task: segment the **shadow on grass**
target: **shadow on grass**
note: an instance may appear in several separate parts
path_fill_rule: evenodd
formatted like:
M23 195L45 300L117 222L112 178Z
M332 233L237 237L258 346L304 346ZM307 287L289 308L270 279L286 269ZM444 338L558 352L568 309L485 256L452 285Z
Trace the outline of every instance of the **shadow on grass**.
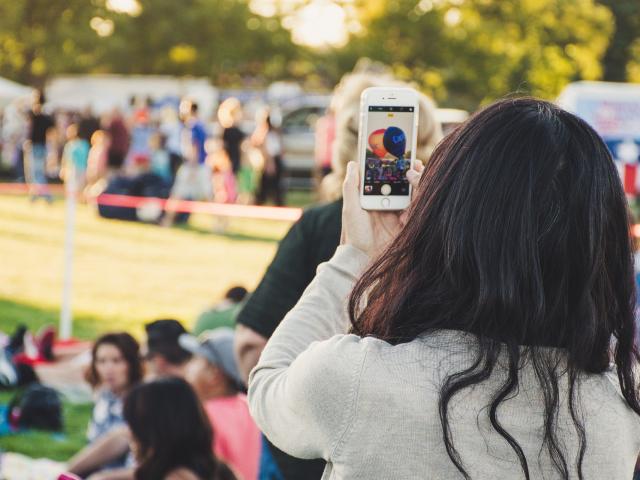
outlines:
M233 230L217 232L211 228L206 228L189 224L190 223L180 223L182 224L177 224L173 227L181 230L202 235L211 235L237 241L257 241L269 243L276 243L280 241L281 237L265 235L246 234L238 232L234 232Z
M4 298L0 297L0 327L3 332L9 334L14 331L17 326L23 324L27 326L30 330L34 332L45 325L53 325L58 326L60 313L59 310L39 307L24 303L20 303ZM73 333L76 338L85 339L95 339L100 330L96 327L105 320L85 315L76 315L74 318L74 324Z

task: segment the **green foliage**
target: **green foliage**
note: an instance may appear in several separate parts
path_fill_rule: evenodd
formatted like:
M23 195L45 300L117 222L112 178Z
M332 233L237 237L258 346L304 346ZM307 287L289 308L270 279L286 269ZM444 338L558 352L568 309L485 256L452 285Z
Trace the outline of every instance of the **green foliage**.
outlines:
M365 33L354 46L371 58L392 64L400 75L417 81L439 100L451 105L472 108L479 102L486 102L515 91L525 92L548 98L554 97L568 82L581 79L599 79L602 75L600 60L604 53L613 27L612 17L608 9L589 0L423 0L416 5L415 0L394 0L371 7L367 4L363 17L366 22Z
M630 61L627 67L627 73L629 81L633 82L640 83L640 37L633 42L630 48Z
M615 19L615 29L603 60L604 80L617 81L638 80L631 69L640 62L640 56L636 50L636 46L640 40L640 2L636 0L597 0L610 9Z
M240 83L244 76L261 77L268 73L269 80L285 75L283 65L292 58L295 52L288 33L280 24L277 18L262 18L251 13L246 2L237 0L194 0L177 2L170 0L141 0L142 12L135 17L124 14L112 16L115 24L114 34L104 39L106 44L103 62L116 72L129 73L185 74L211 77L216 83L231 84Z
M254 15L244 0L138 0L142 10L136 15L115 12L106 8L105 0L0 0L0 74L24 83L40 84L49 76L62 73L99 72L191 75L211 77L214 82L229 85L241 82L245 76L257 77L259 83L286 76L287 65L297 52L291 41L289 32L282 27L278 18L264 18ZM110 25L102 36L91 26Z
M98 44L95 32L90 28L89 23L95 9L90 2L83 0L0 0L0 75L7 76L21 82L38 85L47 74L63 72L79 72L86 71L92 67Z

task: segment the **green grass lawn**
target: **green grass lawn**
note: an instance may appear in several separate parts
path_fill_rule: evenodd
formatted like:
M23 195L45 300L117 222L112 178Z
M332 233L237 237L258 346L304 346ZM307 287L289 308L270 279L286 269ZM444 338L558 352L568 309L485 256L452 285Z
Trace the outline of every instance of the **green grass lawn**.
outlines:
M77 405L63 402L63 411L65 426L63 433L54 433L39 431L28 431L0 437L0 450L19 453L36 458L44 457L59 461L66 461L86 444L86 431L92 408L92 404L85 404ZM0 392L0 404L8 404L15 392Z
M101 332L125 329L139 336L144 323L156 318L175 317L190 325L201 310L218 300L230 286L238 284L250 289L254 288L273 255L278 241L289 227L289 223L243 219L232 219L224 234L213 234L214 219L204 216L195 216L187 227L165 229L152 225L100 219L90 206L80 206L77 215L76 246L74 262L73 294L74 336L91 339ZM61 299L63 269L64 205L61 200L50 206L44 203L30 204L26 197L0 196L0 328L6 332L22 322L35 329L44 324L57 322Z
M125 330L141 338L143 324L154 319L171 317L182 320L188 328L200 311L220 299L228 287L239 284L251 290L256 286L275 251L278 241L289 228L290 223L241 219L231 219L224 234L213 234L214 220L206 216L194 216L188 226L164 229L157 226L101 219L90 206L80 205L77 212L73 286L74 337L93 340L100 332ZM62 291L64 224L65 207L61 199L50 205L40 202L32 205L25 196L0 195L0 331L9 332L21 323L34 330L45 324L58 324ZM22 453L30 456L66 460L84 445L91 405L64 404L66 429L62 436L36 431L0 437L0 450ZM289 196L290 202L299 206L309 203L309 194L297 193ZM0 403L7 404L14 392L0 393Z

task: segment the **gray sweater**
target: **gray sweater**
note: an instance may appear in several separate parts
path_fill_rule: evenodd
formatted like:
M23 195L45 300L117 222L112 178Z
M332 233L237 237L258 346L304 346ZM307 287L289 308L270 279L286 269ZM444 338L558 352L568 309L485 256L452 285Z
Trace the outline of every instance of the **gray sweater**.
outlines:
M349 334L345 303L354 283L369 260L364 253L350 246L340 246L331 260L318 268L318 273L298 303L288 314L272 336L250 377L249 398L251 412L261 429L274 444L291 455L303 458L324 458L328 463L322 479L457 479L462 477L446 454L438 411L440 385L448 375L466 368L474 358L475 347L472 335L454 331L441 331L395 346L374 338L363 338ZM611 371L600 375L583 375L579 382L580 403L587 439L587 448L583 466L586 479L631 479L640 446L640 419L626 404L620 393L615 373ZM455 396L448 408L454 444L467 471L473 479L524 479L517 456L507 443L491 426L486 408L493 394L505 381L505 369L498 367L486 382L464 390ZM559 478L542 443L543 406L540 388L530 365L525 363L519 373L519 393L499 406L498 419L525 451L532 479ZM569 463L577 456L578 441L567 406L567 385L564 376L560 381L559 437L565 446Z

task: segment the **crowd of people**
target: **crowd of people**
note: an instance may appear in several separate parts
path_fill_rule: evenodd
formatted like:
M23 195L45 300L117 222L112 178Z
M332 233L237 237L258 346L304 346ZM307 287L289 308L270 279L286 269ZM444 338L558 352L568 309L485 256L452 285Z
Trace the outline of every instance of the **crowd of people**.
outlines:
M101 479L252 479L257 478L262 456L261 434L250 416L245 394L246 388L237 369L233 351L234 331L226 326L205 331L198 338L188 333L179 321L172 319L162 319L147 324L144 353L135 339L125 332L105 334L94 342L87 378L94 390L95 403L88 430L88 445L68 462L69 473L96 480Z
M256 290L230 289L223 303L202 314L191 335L178 320L164 319L147 324L144 348L126 332L110 333L94 341L87 379L94 389L95 405L88 431L89 445L68 462L69 473L97 480L128 478L181 480L248 479L455 478L632 478L640 449L640 401L634 308L635 294L631 236L625 197L613 160L599 136L584 121L548 102L530 98L506 99L484 108L443 139L432 100L420 94L416 163L406 174L415 191L410 208L403 213L366 211L360 207L358 168L353 162L357 144L360 94L366 87L403 85L389 76L352 74L338 85L332 106L335 135L330 172L322 182L332 201L306 210L284 238ZM264 165L263 188L278 177L277 142L267 116L250 140L274 160ZM228 153L229 171L241 180L242 155ZM204 164L198 159L206 154L194 140L190 168Z
M184 98L178 106L167 102L155 103L149 98L132 98L130 107L126 110L114 108L98 117L88 108L81 112L61 110L48 111L44 92L37 92L29 109L22 109L14 105L6 108L2 128L3 160L12 166L17 179L23 178L30 186L30 192L34 200L41 197L52 201L47 179L61 178L82 200L113 189L117 190L131 178L147 184L149 194L181 200L197 200L247 204L272 202L277 205L284 205L283 171L284 167L282 142L279 130L273 124L269 110L265 107L257 113L254 132L246 132L242 129L243 105L235 98L229 98L221 103L214 118L203 118L195 101ZM165 226L173 223L175 212L168 212L164 219Z

